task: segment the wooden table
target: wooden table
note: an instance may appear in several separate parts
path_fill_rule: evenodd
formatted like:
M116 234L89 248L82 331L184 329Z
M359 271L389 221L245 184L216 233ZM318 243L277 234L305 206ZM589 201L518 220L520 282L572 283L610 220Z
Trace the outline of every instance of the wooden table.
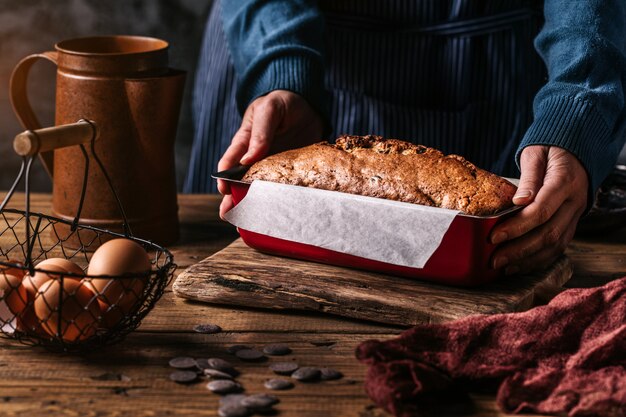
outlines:
M400 328L344 319L318 314L237 309L192 303L176 298L169 289L140 327L120 344L83 356L58 355L5 340L0 340L0 415L5 416L182 416L216 416L219 397L210 393L203 383L186 386L169 381L168 359L177 356L208 357L215 356L229 358L225 348L236 343L251 343L259 346L274 342L284 342L293 348L295 357L301 365L324 365L340 369L346 376L342 380L311 385L298 384L295 389L279 393L282 402L277 406L281 416L349 416L370 417L387 415L372 404L363 391L364 367L354 359L353 350L359 342L372 338L388 339L401 332ZM179 199L182 238L179 244L171 246L179 271L222 248L236 238L235 230L217 219L218 196L198 195L181 195ZM575 273L568 286L595 286L626 274L626 233L616 232L601 239L577 239L569 246L568 253L574 263ZM246 364L233 360L243 374L239 379L250 393L263 392L262 382L271 375L264 364ZM501 416L491 396L473 396L474 410L443 410L439 415ZM193 333L193 325L206 322L219 324L225 330L216 336ZM50 213L50 195L33 195L33 211ZM19 208L23 197L19 195L13 200Z

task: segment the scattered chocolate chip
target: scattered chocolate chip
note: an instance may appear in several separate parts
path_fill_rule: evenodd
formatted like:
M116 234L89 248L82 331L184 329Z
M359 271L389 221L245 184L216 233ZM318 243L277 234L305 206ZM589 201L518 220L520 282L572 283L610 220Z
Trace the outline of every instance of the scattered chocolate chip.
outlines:
M341 372L331 368L320 368L320 379L323 380L335 380L340 379L344 376Z
M319 379L321 373L318 368L310 367L301 367L291 374L291 378L304 382L308 382L313 381Z
M268 367L275 373L281 375L290 375L299 368L298 364L294 362L276 362L278 363L273 363Z
M290 389L294 387L294 384L290 381L283 379L275 378L267 380L264 384L265 388L272 390L286 390Z
M206 369L211 368L208 363L208 359L206 358L196 358L195 361L196 361L196 365L199 370L203 370Z
M193 330L198 333L209 334L214 334L218 333L222 331L222 329L219 325L207 323L205 324L199 324L195 326L194 326Z
M279 399L275 396L268 394L254 394L246 397L241 400L241 405L242 405L253 411L259 411L266 410L279 402Z
M214 380L208 383L207 387L211 392L220 394L224 394L237 392L241 391L242 388L240 384L232 380L224 379L217 379L219 380Z
M244 394L228 394L223 396L219 399L219 405L222 406L229 404L241 404L241 400L244 400L242 399L248 396Z
M235 377L239 375L239 373L232 364L225 360L220 358L209 358L207 361L209 368L221 371L229 374Z
M263 348L263 352L268 355L273 356L282 356L290 354L293 351L287 345L283 344L269 344L271 345L267 345Z
M246 407L242 405L236 404L225 404L227 405L220 406L218 410L218 415L221 417L246 417L251 415L251 411Z
M181 384L190 383L196 381L198 377L197 373L193 371L185 370L180 371L175 371L170 374L170 380Z
M228 353L232 354L236 354L237 351L245 349L248 349L249 347L245 345L237 344L238 345L233 345L227 348Z
M260 351L255 349L249 349L245 348L247 349L242 349L237 351L235 354L237 357L245 361L258 361L262 360L266 358L264 354Z
M203 374L212 379L233 379L233 375L230 374L216 369L206 368L208 369L204 369Z
M209 358L207 361L208 365L213 369L221 370L225 369L234 368L232 364L229 362L223 359L219 358Z
M169 362L169 366L174 368L181 369L189 369L194 368L198 365L197 364L195 359L190 357L178 357L171 359Z

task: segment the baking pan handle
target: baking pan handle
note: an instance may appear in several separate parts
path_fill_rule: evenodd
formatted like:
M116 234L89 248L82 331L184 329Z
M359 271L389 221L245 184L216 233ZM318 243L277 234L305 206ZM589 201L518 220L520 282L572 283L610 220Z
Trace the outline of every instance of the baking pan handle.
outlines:
M221 179L235 181L241 181L241 180L248 170L249 170L250 166L238 165L234 167L223 171L212 173L211 177L215 179Z

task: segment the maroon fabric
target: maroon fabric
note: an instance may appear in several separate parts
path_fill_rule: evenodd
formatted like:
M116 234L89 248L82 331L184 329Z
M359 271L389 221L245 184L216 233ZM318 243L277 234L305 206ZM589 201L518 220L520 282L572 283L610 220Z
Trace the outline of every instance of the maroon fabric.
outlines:
M370 366L365 383L367 393L378 405L398 416L418 416L425 405L439 394L449 397L460 387L478 388L498 385L497 402L503 411L512 413L531 412L547 414L566 414L572 417L593 416L626 417L626 276L599 288L566 290L556 297L547 305L538 307L526 312L485 316L474 316L448 323L421 325L404 332L398 338L383 342L373 340L362 343L357 349L357 358Z

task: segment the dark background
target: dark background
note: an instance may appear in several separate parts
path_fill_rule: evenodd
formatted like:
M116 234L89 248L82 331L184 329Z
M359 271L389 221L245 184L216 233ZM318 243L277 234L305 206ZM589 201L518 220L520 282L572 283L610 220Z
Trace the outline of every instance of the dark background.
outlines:
M20 0L0 0L0 190L7 190L18 172L20 160L11 149L13 137L22 130L11 108L8 96L8 88L11 71L20 59L30 54L54 49L54 44L60 40L91 35L127 34L158 37L170 43L170 66L188 71L188 75L177 138L176 152L177 178L179 187L183 179L188 160L192 136L190 104L194 73L206 17L211 5L209 0ZM42 126L51 126L54 120L54 88L55 66L43 61L34 66L29 77L29 97ZM35 191L51 191L51 182L38 161L33 172L32 183Z

